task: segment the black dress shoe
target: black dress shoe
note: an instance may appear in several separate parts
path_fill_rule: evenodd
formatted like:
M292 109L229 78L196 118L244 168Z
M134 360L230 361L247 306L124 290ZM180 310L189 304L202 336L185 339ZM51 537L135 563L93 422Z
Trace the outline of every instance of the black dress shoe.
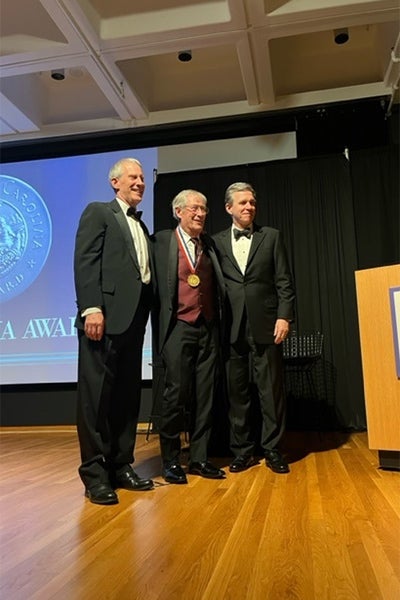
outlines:
M258 463L254 456L244 455L239 455L233 460L229 467L229 472L240 472L245 470L253 466Z
M205 478L216 479L221 479L225 477L225 473L223 470L216 467L207 461L202 462L193 462L189 464L189 473L199 475Z
M113 483L115 488L119 488L136 491L140 491L149 490L153 488L155 483L150 479L141 479L129 464L122 469L117 470L113 478Z
M188 484L187 480L186 475L179 463L164 463L162 474L163 478L169 483L176 484Z
M85 490L85 495L93 504L107 505L118 504L118 496L109 484L100 483L100 484L95 485L90 488Z
M273 472L280 474L289 473L290 470L288 464L282 456L278 450L275 449L265 452L265 456L266 464Z

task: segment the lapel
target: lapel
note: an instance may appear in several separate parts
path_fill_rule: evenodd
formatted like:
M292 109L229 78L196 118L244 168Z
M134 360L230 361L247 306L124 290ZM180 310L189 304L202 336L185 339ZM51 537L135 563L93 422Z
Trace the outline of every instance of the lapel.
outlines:
M176 293L178 276L178 243L176 237L176 230L172 230L170 240L168 251L167 278L169 292L170 298L174 297Z
M125 216L117 200L115 198L110 204L110 208L111 208L117 221L122 233L123 238L127 246L129 254L137 270L140 271L138 260L135 248L130 229Z
M216 276L217 282L220 289L224 294L225 288L223 274L214 249L212 245L209 242L209 236L206 234L201 234L201 238L205 254L209 257L213 266L214 272Z
M249 266L255 257L258 248L260 244L265 236L265 232L263 232L262 228L257 225L253 222L253 231L252 242L250 248L247 264L246 271L249 267Z
M230 261L235 269L242 275L238 264L233 254L232 248L231 237L231 228L223 231L220 236L220 242L226 256Z

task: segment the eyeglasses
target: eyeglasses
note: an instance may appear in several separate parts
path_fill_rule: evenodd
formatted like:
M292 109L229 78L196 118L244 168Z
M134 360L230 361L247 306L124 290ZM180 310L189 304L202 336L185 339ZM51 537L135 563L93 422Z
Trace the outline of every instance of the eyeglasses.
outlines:
M184 208L186 209L193 214L199 212L202 214L208 214L209 210L208 207L199 205L195 205L197 206L185 206Z

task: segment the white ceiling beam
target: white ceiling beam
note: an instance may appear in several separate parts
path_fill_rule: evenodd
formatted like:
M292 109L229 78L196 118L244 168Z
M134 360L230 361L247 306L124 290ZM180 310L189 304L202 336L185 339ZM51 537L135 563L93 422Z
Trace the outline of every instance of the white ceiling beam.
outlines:
M118 115L123 120L128 120L146 118L148 112L139 96L135 95L134 90L128 85L119 69L110 61L101 54L101 41L81 7L76 0L41 0L42 5L48 12L51 17L69 39L79 40L81 49L84 49L87 59L85 63L90 73Z
M309 33L340 27L360 26L393 21L399 21L399 6L397 0L351 3L337 1L329 6L322 6L320 2L284 2L280 9L266 14L263 2L248 0L248 11L250 24L256 29L264 29L266 36L270 38Z
M252 51L254 57L255 69L258 85L258 89L260 98L260 102L268 106L272 106L275 101L275 95L270 56L268 41L268 39L260 30L253 30L251 37L250 35Z
M339 102L355 100L363 98L387 97L390 93L390 89L385 86L381 81L376 83L356 85L338 88L333 88L325 90L320 90L288 95L284 97L277 97L273 110L284 110L309 106Z
M260 99L257 84L256 73L254 67L254 63L248 38L246 37L237 42L236 46L241 72L247 100L250 105L256 105L260 103Z
M0 100L1 118L4 124L6 124L12 131L21 133L28 132L39 131L40 125L33 121L4 95L0 91Z
M400 74L400 33L397 38L396 42L391 52L390 60L385 74L384 81L385 84L393 89L397 89L399 84Z

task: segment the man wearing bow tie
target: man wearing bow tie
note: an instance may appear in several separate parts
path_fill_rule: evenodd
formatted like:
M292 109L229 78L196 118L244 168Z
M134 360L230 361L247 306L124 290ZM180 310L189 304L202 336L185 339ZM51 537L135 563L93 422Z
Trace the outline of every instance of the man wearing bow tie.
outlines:
M133 469L135 438L140 404L141 384L142 350L152 293L148 240L148 232L136 208L141 201L145 190L144 174L140 162L133 158L125 158L116 163L109 172L109 181L115 193L115 199L108 203L96 202L89 204L82 213L76 237L74 269L78 311L76 322L79 344L77 426L81 455L80 476L85 487L85 494L92 503L105 505L118 503L117 488L140 491L152 489L153 481L139 477Z
M238 182L229 186L225 195L225 209L232 219L232 227L214 236L221 267L226 283L229 319L229 357L227 369L227 378L229 398L230 444L234 458L229 468L232 473L243 471L258 462L254 456L258 441L254 439L251 420L252 406L251 381L256 385L262 417L262 427L260 444L268 467L277 473L289 473L288 464L278 448L285 426L285 407L283 389L282 343L289 331L289 324L294 315L294 293L289 265L281 233L272 227L259 226L254 222L256 211L256 193L249 183Z
M187 484L187 478L180 459L182 423L185 407L189 407L190 419L188 426L190 439L188 473L211 479L222 479L226 473L208 461L208 444L210 436L219 340L220 311L224 292L224 281L216 256L214 242L204 231L205 222L208 211L206 197L198 191L189 189L179 192L172 202L172 213L179 223L176 229L157 232L153 237L154 275L157 290L153 324L156 351L161 357L165 372L165 387L161 407L161 416L159 430L163 477L170 484Z

